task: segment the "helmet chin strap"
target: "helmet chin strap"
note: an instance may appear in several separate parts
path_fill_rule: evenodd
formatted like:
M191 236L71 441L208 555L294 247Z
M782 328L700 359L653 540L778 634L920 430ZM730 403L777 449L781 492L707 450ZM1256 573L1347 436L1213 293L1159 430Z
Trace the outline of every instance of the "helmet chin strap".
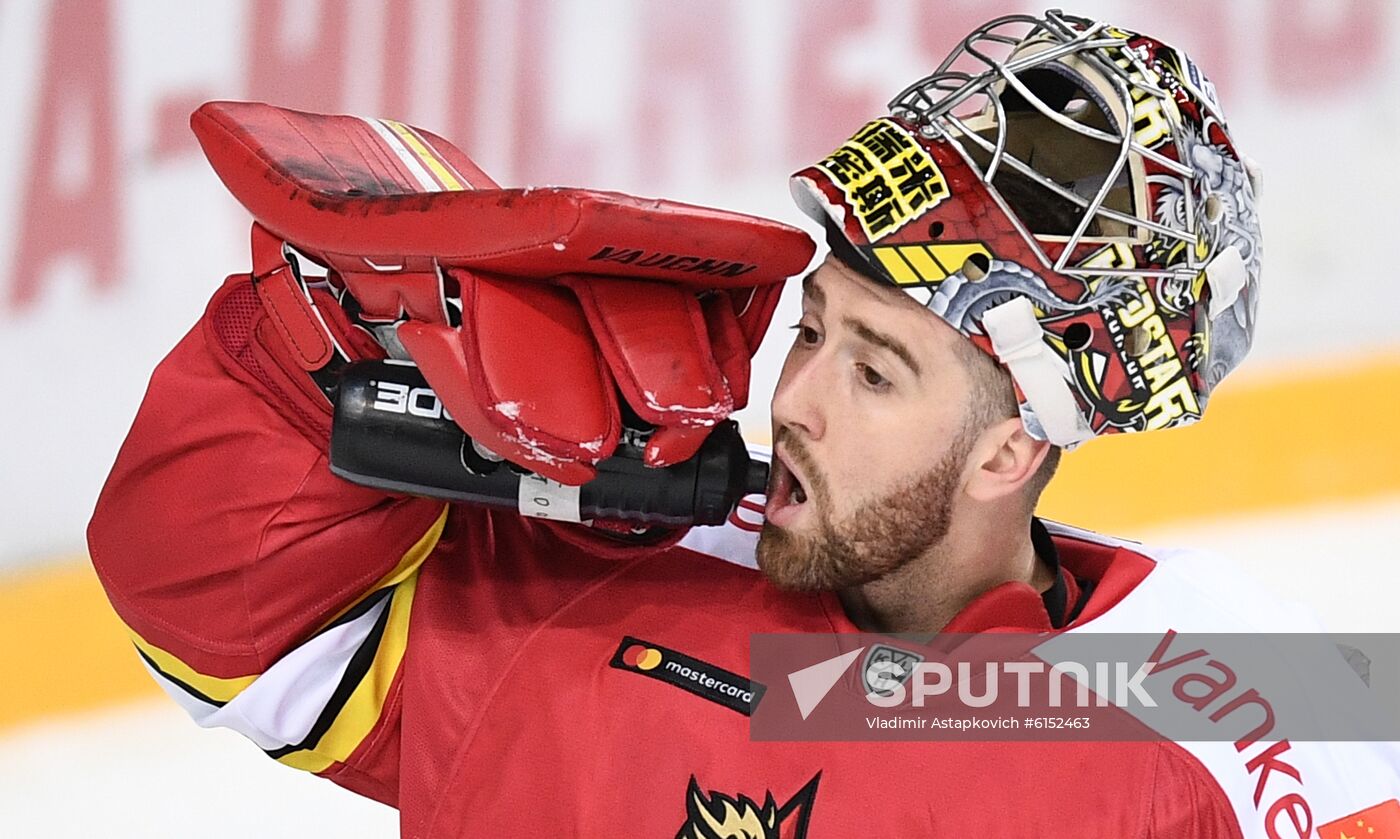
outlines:
M1069 384L1062 376L1063 363L1043 340L1043 331L1029 299L1018 297L990 309L983 315L982 326L990 338L998 358L1008 369L1039 421L1048 441L1063 448L1072 449L1080 443L1095 436L1083 416Z

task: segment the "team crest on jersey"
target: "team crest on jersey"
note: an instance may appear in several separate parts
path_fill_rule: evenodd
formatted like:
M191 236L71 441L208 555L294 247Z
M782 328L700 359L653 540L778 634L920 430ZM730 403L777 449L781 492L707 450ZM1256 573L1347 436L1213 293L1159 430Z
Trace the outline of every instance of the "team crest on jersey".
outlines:
M892 694L895 687L908 681L916 665L924 660L924 656L918 653L901 649L887 644L874 644L867 653L861 667L863 686L867 694L873 694L884 697Z
M702 792L695 777L691 775L686 798L687 819L676 835L676 839L733 839L738 836L747 839L803 839L807 836L812 807L821 773L819 772L785 803L777 806L771 790L766 792L764 802L761 806L745 795L730 796L713 790L706 794Z

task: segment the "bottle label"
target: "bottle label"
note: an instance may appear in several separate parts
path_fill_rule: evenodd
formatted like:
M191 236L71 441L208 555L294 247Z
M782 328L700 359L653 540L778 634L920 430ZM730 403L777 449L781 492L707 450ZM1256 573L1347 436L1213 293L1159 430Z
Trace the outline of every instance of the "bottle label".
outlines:
M535 474L530 474L520 477L518 493L518 507L521 515L560 521L581 522L580 511L580 487L566 485Z

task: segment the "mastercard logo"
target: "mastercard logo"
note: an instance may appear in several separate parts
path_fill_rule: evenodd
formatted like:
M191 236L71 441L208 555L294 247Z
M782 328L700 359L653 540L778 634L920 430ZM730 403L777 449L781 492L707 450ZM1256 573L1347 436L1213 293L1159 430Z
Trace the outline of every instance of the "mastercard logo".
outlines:
M640 644L633 644L622 654L622 662L628 666L645 671L652 670L662 662L662 655L657 649Z

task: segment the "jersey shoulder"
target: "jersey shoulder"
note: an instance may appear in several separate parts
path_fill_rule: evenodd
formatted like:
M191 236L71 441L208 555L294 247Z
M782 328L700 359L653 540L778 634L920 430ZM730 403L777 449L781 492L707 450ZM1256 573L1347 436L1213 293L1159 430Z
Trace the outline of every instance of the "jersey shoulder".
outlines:
M1182 632L1295 632L1322 631L1314 612L1302 605L1275 596L1228 557L1196 548L1159 546L1104 534L1058 522L1044 521L1070 569L1078 571L1077 561L1089 567L1091 580L1104 592L1102 604L1090 603L1089 618L1078 623L1082 626L1097 622L1096 631L1150 632L1171 626Z
M1050 522L1046 524L1059 545L1079 543L1113 551L1114 563L1101 583L1114 584L1114 574L1133 574L1137 581L1108 606L1063 633L1068 637L1107 632L1141 640L1160 662L1144 682L1151 695L1192 715L1211 736L1177 744L1196 766L1213 778L1229 801L1244 836L1273 836L1284 822L1313 827L1335 822L1400 797L1400 748L1393 742L1366 741L1359 719L1375 720L1374 733L1387 730L1377 700L1312 611L1275 596L1226 557L1200 550L1151 546ZM1177 771L1186 773L1185 763L1177 761Z

